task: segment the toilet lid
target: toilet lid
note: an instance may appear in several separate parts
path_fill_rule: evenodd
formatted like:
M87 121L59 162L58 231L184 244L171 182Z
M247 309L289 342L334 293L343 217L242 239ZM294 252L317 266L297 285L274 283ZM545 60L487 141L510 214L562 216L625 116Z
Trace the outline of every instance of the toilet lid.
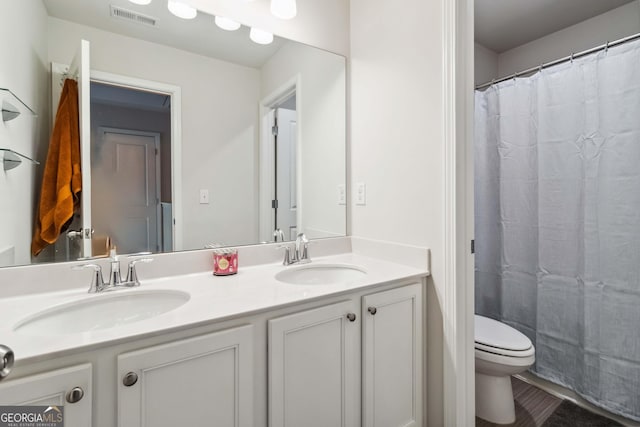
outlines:
M475 315L475 342L495 348L516 351L523 351L531 348L532 344L528 337L515 329L501 322L479 315Z

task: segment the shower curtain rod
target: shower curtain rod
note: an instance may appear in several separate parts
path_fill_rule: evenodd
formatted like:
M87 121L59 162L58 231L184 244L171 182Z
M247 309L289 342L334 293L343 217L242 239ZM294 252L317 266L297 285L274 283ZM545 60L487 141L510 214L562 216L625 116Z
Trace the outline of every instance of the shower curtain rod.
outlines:
M623 44L640 38L640 33L630 36L589 49L578 53L574 53L566 57L536 66L498 79L495 79L489 82L476 86L475 89L478 90L486 88L498 83L502 82L535 72L553 66L579 58L601 50L607 50L608 48Z

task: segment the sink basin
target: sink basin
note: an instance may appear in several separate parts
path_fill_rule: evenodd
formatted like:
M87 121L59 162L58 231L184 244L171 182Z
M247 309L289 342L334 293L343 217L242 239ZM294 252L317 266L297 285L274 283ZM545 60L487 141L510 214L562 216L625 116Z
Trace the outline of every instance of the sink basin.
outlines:
M339 284L353 282L366 276L366 271L356 266L343 264L310 264L296 267L277 273L275 276L276 280L290 284L311 285L316 285Z
M14 327L14 331L23 333L57 335L85 332L110 328L135 322L154 317L180 307L190 299L190 294L181 291L163 290L142 291L118 290L111 293L99 294L77 301L56 306L34 314L18 322Z

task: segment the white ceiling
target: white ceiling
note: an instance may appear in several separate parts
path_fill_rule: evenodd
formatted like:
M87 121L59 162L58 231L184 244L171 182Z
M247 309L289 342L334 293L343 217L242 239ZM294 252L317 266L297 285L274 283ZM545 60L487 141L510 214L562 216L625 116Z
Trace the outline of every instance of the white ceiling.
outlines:
M618 7L635 0L506 0L475 0L475 41L498 53L511 49Z
M50 16L124 35L177 48L198 54L257 68L261 67L287 40L275 36L273 44L267 45L259 45L249 40L249 28L243 26L239 30L231 32L220 29L215 25L213 16L200 13L194 20L184 20L176 17L167 10L167 0L155 0L146 6L137 5L125 0L43 0ZM117 6L158 19L158 26L154 28L110 16L110 5Z

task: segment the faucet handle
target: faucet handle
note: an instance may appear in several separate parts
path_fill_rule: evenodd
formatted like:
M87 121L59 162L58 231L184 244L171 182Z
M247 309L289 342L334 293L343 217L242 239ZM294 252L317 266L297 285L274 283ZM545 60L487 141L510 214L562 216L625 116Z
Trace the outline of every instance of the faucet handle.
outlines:
M296 252L297 258L299 262L309 262L310 260L308 254L308 246L310 242L304 233L300 232L297 236L296 241Z
M299 261L302 262L307 263L305 262L310 262L311 260L309 256L309 246L313 243L307 240L306 242L303 242L302 251L299 257Z
M102 269L100 265L91 263L89 264L85 264L73 266L71 270L83 270L89 268L94 270L94 273L92 277L92 281L88 293L96 293L102 291L106 287L104 281L102 273Z
M130 258L135 258L129 262L127 274L125 284L126 282L126 286L140 286L140 284L135 267L139 263L148 263L153 261L153 258L140 258L138 257L146 254L142 253L130 256Z
M275 248L280 249L284 249L285 252L283 261L283 265L287 266L297 262L297 253L296 255L295 251L292 259L291 252L291 248L289 245L281 244L283 245L279 245Z

